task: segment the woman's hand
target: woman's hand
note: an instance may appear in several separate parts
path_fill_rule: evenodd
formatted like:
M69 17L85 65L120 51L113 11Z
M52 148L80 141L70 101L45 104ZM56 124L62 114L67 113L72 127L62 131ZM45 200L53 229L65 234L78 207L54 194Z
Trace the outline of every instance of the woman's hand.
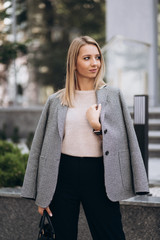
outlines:
M43 208L39 206L38 207L38 213L39 211L40 215L43 215L43 211L46 210L48 213L51 218L53 216L51 211L49 207L45 208Z
M101 104L97 105L98 104L95 104L93 105L87 110L86 115L88 121L92 128L96 130L101 130L101 125L99 121L100 114L101 110Z

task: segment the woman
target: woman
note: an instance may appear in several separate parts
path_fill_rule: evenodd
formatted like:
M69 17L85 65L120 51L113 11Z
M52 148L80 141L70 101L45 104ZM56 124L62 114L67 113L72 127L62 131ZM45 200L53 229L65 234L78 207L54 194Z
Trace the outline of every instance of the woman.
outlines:
M148 184L146 174L131 119L128 110L121 93L118 89L109 88L103 81L104 69L104 63L100 48L96 41L87 36L82 36L74 39L70 46L68 53L67 62L66 85L64 89L50 96L44 108L36 130L31 149L22 190L22 197L35 199L40 215L46 209L52 219L56 233L56 240L77 240L77 230L80 202L82 203L93 239L96 240L124 240L125 238L122 226L119 204L120 200L135 196L135 194L148 194Z

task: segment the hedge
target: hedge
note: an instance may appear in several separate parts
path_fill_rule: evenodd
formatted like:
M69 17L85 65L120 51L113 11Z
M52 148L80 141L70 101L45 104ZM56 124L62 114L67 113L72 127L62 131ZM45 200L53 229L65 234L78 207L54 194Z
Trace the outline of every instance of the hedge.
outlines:
M22 186L25 170L27 163L28 158L28 154L22 154L20 149L15 145L12 143L8 143L10 142L0 140L0 187L9 187Z

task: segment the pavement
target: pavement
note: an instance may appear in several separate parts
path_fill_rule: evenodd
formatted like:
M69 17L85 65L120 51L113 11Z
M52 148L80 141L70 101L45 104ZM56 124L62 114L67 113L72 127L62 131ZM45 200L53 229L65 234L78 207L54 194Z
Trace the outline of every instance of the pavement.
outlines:
M149 159L148 166L149 172L148 170L149 183L150 189L150 193L151 193L153 197L160 197L160 158L151 158L153 159Z

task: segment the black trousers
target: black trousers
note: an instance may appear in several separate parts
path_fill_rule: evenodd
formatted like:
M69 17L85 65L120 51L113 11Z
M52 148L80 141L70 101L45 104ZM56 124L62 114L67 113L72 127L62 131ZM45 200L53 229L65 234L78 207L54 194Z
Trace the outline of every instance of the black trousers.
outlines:
M125 240L125 238L122 226L119 202L113 202L109 200L107 196L105 191L104 180L104 174L103 157L93 158L95 157L75 157L63 154L61 154L60 164L59 171L58 180L56 190L52 201L50 205L51 210L53 213L52 221L55 229L56 235L56 240L77 240L78 220L79 216L80 204L81 202L86 216L93 240Z

